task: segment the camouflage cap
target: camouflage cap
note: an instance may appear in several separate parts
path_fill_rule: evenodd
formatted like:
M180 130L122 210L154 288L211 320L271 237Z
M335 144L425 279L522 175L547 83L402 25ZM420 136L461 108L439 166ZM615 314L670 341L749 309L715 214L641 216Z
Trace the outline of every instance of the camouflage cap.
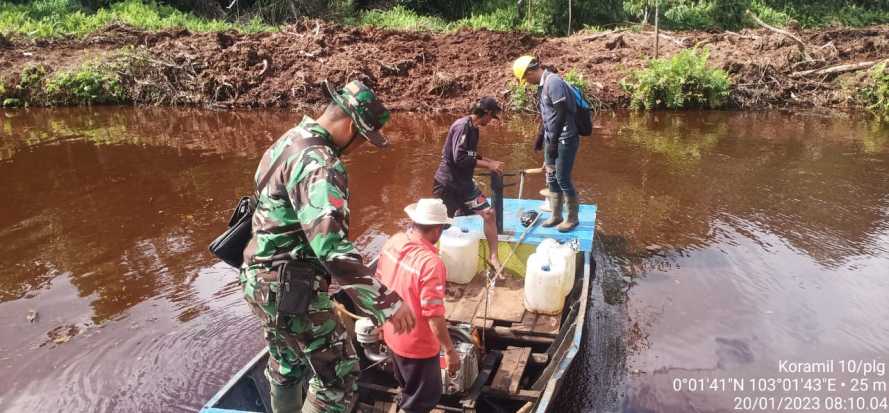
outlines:
M360 134L377 147L387 147L390 141L379 131L390 118L390 112L376 96L372 90L361 82L356 80L350 82L336 93L333 89L325 79L324 89L334 103L351 117L357 127Z

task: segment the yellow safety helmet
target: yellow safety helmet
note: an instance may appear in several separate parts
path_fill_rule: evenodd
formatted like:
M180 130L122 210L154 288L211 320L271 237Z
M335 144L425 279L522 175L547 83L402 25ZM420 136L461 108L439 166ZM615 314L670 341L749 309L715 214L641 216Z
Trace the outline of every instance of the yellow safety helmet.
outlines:
M536 57L529 55L523 55L515 60L512 67L515 77L520 81L524 81L524 77L527 70L537 68L539 64Z

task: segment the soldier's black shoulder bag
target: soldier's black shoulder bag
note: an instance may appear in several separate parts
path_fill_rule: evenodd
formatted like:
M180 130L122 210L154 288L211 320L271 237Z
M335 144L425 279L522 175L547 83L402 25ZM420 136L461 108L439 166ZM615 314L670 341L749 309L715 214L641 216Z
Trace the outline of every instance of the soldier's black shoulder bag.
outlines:
M252 236L252 219L255 209L258 195L242 197L238 202L229 221L227 230L213 241L209 246L209 251L221 260L234 267L240 268L244 261L243 253ZM308 138L294 138L293 143L278 156L257 185L256 195L262 191L285 158L293 151L300 151L310 146L319 145L327 145L327 141L321 138L313 136Z

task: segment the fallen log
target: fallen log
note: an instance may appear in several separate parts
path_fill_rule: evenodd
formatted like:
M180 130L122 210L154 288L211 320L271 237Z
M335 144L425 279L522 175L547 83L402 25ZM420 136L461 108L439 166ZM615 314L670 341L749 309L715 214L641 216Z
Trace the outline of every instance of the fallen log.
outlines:
M793 73L789 76L792 78L797 78L816 75L814 76L837 74L861 70L871 68L882 61L868 61L850 64L845 64L833 66L825 68L806 70Z
M602 38L610 36L610 35L624 32L627 30L622 29L618 30L611 30L603 32L596 33L586 36L578 38L583 41L593 41Z
M806 44L798 37L785 30L780 29L767 24L760 19L753 13L748 9L746 12L748 16L752 18L754 22L762 27L767 29L771 31L782 35L789 38L796 43L805 60L811 60L808 53L806 48Z
M688 46L686 43L686 38L678 39L663 32L661 32L657 34L659 38L663 38L672 42L681 48L687 48Z

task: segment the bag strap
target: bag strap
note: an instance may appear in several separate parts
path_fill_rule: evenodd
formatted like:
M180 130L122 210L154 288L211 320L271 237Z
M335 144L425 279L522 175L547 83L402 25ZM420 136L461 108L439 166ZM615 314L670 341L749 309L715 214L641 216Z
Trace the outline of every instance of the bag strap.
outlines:
M282 163L289 153L295 150L301 151L309 147L320 145L330 147L328 141L322 138L313 135L305 138L294 138L293 143L283 150L281 154L274 161L258 184L256 190L256 194L259 194L265 187L267 185L273 174Z

